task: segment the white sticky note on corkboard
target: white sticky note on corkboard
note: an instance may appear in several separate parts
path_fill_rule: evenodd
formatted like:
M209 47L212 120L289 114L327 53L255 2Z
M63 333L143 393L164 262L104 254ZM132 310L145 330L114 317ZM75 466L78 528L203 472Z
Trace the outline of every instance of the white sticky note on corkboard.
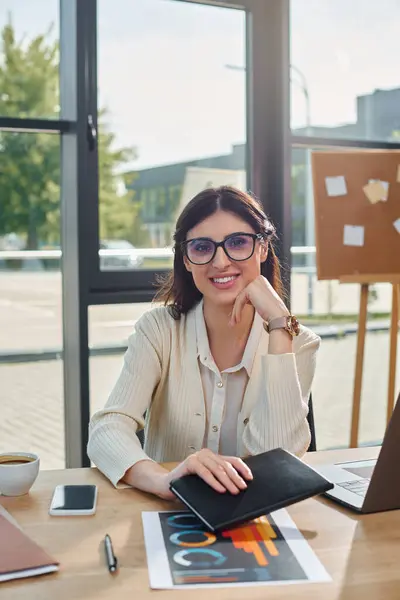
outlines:
M343 244L346 246L353 246L360 247L364 246L364 226L345 225L344 227Z
M326 177L325 180L326 189L328 196L333 197L343 196L347 195L347 188L345 178L344 176L336 176L334 177Z
M398 218L393 224L398 233L400 234L400 218Z

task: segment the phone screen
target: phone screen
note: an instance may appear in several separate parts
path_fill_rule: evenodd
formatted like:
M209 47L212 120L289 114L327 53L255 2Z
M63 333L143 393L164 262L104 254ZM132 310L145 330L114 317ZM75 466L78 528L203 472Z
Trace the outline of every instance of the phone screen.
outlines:
M51 505L52 510L68 510L72 511L77 510L89 510L94 507L96 496L96 485L61 485L56 487Z

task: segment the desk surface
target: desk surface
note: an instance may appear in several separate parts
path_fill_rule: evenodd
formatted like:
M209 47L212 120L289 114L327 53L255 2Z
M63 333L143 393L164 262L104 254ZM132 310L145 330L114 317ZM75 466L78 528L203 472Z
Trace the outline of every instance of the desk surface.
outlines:
M186 590L152 591L149 587L141 518L141 512L149 510L170 510L176 508L169 503L131 489L115 490L96 469L72 469L68 470L41 472L29 495L17 498L0 498L2 505L10 512L29 535L61 562L61 568L58 574L0 584L0 597L4 600L9 599L52 600L137 598L141 600L156 594L168 598L202 599L205 590ZM400 599L400 510L361 516L346 510L323 498L313 498L294 505L287 510L333 579L332 583L290 585L290 598L302 600L356 600ZM48 508L55 484L96 483L99 489L97 514L92 517L49 517ZM219 599L288 599L288 586L230 589L207 590L207 597ZM373 458L379 453L377 448L357 449L307 454L306 461L313 465L333 461ZM103 541L106 531L111 535L120 567L118 575L111 576L105 567Z

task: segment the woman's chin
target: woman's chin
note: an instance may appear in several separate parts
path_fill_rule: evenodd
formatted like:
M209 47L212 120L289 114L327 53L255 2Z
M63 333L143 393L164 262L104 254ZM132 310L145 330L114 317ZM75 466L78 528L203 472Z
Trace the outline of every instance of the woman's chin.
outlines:
M212 293L204 294L204 299L217 306L225 307L229 306L233 306L234 303L238 295L238 290L212 290Z

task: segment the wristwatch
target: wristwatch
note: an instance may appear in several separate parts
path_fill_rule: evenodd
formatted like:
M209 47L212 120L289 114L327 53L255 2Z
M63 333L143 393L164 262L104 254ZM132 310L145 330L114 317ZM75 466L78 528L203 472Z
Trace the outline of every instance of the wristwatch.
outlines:
M300 332L300 326L299 322L296 317L292 315L288 315L272 319L271 321L263 323L264 329L269 333L276 329L283 329L289 333L293 337L298 336Z

